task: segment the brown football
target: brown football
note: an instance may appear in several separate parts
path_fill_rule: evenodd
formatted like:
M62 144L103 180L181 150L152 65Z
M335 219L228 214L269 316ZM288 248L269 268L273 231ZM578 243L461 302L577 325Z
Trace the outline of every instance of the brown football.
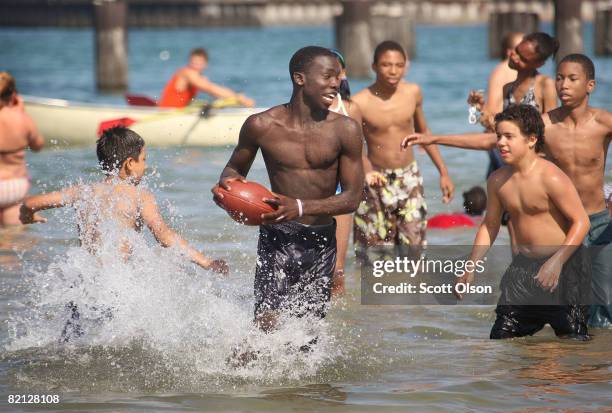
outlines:
M265 198L274 198L274 195L265 187L255 182L251 182L231 181L228 185L232 188L228 191L219 186L218 191L223 197L220 202L231 217L236 221L243 224L256 226L262 223L261 215L266 213L273 212L274 208L262 200Z

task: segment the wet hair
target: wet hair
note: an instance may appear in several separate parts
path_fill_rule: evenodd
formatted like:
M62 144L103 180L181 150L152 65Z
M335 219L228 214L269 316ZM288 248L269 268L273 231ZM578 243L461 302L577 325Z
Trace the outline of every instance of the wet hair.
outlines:
M343 100L350 100L351 93L348 79L345 78L341 80L339 87L338 92ZM343 69L346 69L345 61L343 56L338 50L331 48L330 51L335 54L337 58Z
M15 80L12 75L7 72L2 71L4 72L0 72L0 102L7 104L11 102L13 94L17 92L16 87Z
M544 144L544 125L541 114L539 113L537 109L530 105L520 104L516 105L511 105L502 112L497 114L495 118L496 127L501 121L510 121L517 125L522 134L526 136L535 136L537 140L535 147L536 152L540 152Z
M336 59L338 59L337 55L328 49L323 47L315 46L306 46L295 52L291 58L289 64L289 70L292 82L293 80L294 73L299 72L304 73L315 59L321 56L330 57Z
M507 58L506 51L509 49L513 48L513 40L517 37L521 36L519 37L523 38L524 34L520 32L510 32L503 36L500 47L501 47L502 59L502 60Z
M122 126L117 126L105 130L97 141L96 151L99 163L103 171L108 174L114 173L122 167L127 159L130 158L137 160L145 144L143 138L133 131Z
M557 39L552 37L546 33L540 32L537 32L526 35L522 40L534 43L535 47L535 51L539 58L539 61L542 62L546 61L550 56L555 56L559 48L559 43Z
M478 216L483 214L486 209L487 202L487 198L486 191L482 187L478 186L474 186L467 191L463 193L464 200L463 204L466 214L473 216Z
M207 51L203 48L195 48L190 51L190 57L197 56L203 57L204 59L208 61L208 55Z
M566 56L561 60L557 66L558 69L561 64L568 62L575 63L581 65L587 77L587 80L595 80L595 69L594 64L590 58L583 54L570 54Z
M394 41L390 40L385 40L377 45L375 49L374 54L373 62L375 65L378 61L381 55L388 51L396 51L401 53L405 60L407 60L407 56L405 51L403 47L398 43Z

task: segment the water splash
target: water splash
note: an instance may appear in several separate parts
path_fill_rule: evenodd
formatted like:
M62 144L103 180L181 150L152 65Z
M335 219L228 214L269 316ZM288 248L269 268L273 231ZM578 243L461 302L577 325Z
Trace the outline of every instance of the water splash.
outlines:
M80 226L95 224L97 236L95 255L90 248L70 247L64 255L54 257L46 268L37 269L33 263L26 264L23 283L25 291L21 299L11 304L13 309L8 321L9 339L3 359L30 360L21 372L21 380L37 378L42 383L68 389L104 384L104 388L166 389L192 387L198 388L253 381L271 383L295 380L314 375L324 366L337 362L341 352L325 320L281 318L278 329L267 334L254 327L252 287L246 287L245 280L249 275L235 272L227 278L205 271L191 263L177 249L160 247L146 234L120 228L94 196L87 196L87 201L75 205L76 212L65 225L74 225L74 215ZM118 246L128 242L132 253L127 258L118 251ZM314 340L316 344L303 349Z

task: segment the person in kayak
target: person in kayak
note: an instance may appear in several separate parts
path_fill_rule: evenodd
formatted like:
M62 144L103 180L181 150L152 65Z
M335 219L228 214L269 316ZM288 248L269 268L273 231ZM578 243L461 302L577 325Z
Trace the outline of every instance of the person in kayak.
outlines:
M201 74L208 67L208 55L205 49L199 48L191 50L188 65L177 70L166 85L163 91L158 104L161 107L173 107L178 108L188 106L196 95L200 92L206 93L216 98L225 99L234 98L242 105L248 107L254 107L254 100L225 87L212 82L206 77Z

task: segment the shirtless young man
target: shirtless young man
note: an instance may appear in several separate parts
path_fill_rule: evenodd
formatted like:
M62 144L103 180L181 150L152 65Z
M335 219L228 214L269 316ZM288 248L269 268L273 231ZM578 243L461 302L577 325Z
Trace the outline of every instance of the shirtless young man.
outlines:
M398 153L397 146L408 133L428 131L423 109L423 99L420 86L403 80L408 60L404 50L397 42L386 41L376 46L372 67L376 74L376 82L353 97L362 112L363 129L367 144L367 158L364 154L364 168L366 176L366 197L355 214L355 245L360 255L370 246L391 245L407 246L411 252L418 255L425 244L426 220L426 206L424 198L422 178L412 151ZM454 188L446 167L437 147L428 145L425 149L440 173L440 186L445 204L452 199Z
M554 164L539 157L536 151L544 142L544 125L540 115L535 108L525 105L513 105L496 116L497 144L506 166L495 171L488 179L488 200L486 216L477 233L470 259L474 261L481 260L494 241L500 228L502 212L507 210L513 223L519 251L503 276L500 284L501 294L496 311L497 317L490 335L492 339L519 337L536 333L548 323L553 327L557 336L588 340L587 323L587 301L591 290L589 258L585 248L581 245L589 229L589 219L576 190L568 177ZM473 273L467 273L456 282L471 284L474 279Z
M264 330L274 329L279 312L294 317L308 315L324 318L328 308L336 255L335 223L333 216L349 213L355 210L360 200L363 178L361 155L363 140L361 129L353 119L328 111L340 87L340 66L335 54L323 47L308 46L297 51L290 60L289 69L294 90L289 102L249 117L241 129L239 141L219 179L219 186L229 188L233 180L244 180L259 149L262 153L275 198L265 200L277 210L263 216L265 224L260 227L257 264L255 276L255 321ZM212 190L217 204L222 197L215 186ZM336 195L336 186L339 179L343 191Z
M33 121L25 112L22 100L17 94L14 78L8 72L0 72L0 227L10 225L19 225L19 210L20 204L27 194L30 184L25 159L25 152L28 147L34 151L38 151L44 146L44 139L39 133Z
M206 51L200 47L191 51L188 65L178 70L166 85L159 101L159 106L164 107L183 107L189 105L198 92L204 92L216 98L234 98L242 105L248 107L254 107L254 101L246 96L237 93L228 88L219 85L212 82L206 77L201 74L208 67L208 55Z
M97 154L100 165L106 176L103 181L89 185L77 185L60 191L32 196L25 199L20 211L21 222L25 224L46 222L46 219L35 213L39 211L71 205L78 206L79 220L79 236L82 247L95 255L103 241L99 226L109 223L120 228L140 231L145 224L151 231L158 243L165 247L178 246L192 261L200 266L226 275L229 269L223 260L212 260L193 248L167 225L159 212L154 195L138 186L145 172L146 160L145 142L138 134L124 127L115 127L105 131L97 142ZM129 255L131 247L127 241L122 241L117 247L124 256Z
M546 136L543 148L545 155L567 174L576 188L591 222L591 228L584 244L595 248L588 248L592 260L593 300L598 305L592 306L589 322L590 327L612 327L612 222L606 210L603 188L606 158L612 135L612 114L604 109L593 108L588 105L589 97L595 87L595 71L593 63L587 56L580 54L570 54L562 59L557 68L556 89L561 102L561 106L543 115ZM471 149L489 149L496 145L496 138L494 134L471 134L438 136L414 134L405 138L403 146L415 144L440 144Z

